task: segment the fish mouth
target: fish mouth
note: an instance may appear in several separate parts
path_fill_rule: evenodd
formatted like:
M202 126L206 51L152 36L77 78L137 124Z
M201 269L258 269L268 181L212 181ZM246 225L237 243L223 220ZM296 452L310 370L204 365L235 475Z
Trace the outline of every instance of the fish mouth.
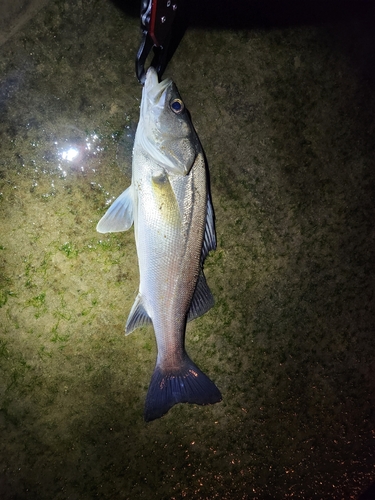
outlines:
M146 100L153 106L163 107L165 103L166 89L172 84L172 80L168 78L164 80L159 83L159 79L156 70L150 66L146 74L146 78L143 91L144 95L143 94L144 100Z

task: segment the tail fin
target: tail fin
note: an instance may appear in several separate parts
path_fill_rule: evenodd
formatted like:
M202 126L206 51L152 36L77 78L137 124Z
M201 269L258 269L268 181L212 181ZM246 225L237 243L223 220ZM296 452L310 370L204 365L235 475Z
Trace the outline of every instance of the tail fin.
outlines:
M173 406L178 403L192 403L202 405L213 404L221 401L222 397L220 391L212 381L186 356L186 360L178 371L164 371L157 365L152 376L146 399L144 417L146 422L159 418L165 414Z

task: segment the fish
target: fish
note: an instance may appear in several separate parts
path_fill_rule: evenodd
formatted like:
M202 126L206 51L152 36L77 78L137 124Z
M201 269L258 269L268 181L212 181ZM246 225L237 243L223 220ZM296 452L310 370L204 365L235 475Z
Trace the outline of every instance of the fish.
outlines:
M214 214L209 187L208 170L205 155L189 114L174 82L170 78L160 81L154 68L150 67L147 72L142 94L139 119L133 147L131 184L113 203L97 225L97 231L101 233L126 231L134 224L134 229L140 278L139 291L126 323L125 331L126 336L142 325L152 324L157 343L157 358L145 401L144 418L147 423L166 414L176 403L191 403L201 405L213 404L223 400L220 391L210 379L190 358L185 347L186 323L206 313L214 305L214 298L207 284L203 271L203 264L209 252L216 249L216 238Z

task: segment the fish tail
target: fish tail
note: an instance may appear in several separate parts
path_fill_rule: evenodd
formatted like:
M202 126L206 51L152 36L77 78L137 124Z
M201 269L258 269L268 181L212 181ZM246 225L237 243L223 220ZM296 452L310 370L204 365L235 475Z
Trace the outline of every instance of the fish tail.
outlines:
M213 404L222 401L221 393L214 383L186 356L184 363L178 370L170 371L163 370L157 365L152 376L146 399L144 417L146 422L159 418L165 414L173 406L178 403L191 403L201 405Z

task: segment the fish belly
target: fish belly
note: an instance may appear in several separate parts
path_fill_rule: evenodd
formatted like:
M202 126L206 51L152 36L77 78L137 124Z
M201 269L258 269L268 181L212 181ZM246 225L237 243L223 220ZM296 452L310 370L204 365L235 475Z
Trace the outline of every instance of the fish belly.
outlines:
M153 323L158 351L156 366L150 383L145 406L145 420L150 421L163 415L176 403L188 402L202 405L214 403L222 400L220 392L212 381L193 363L186 352L184 343L187 315L201 269L200 258L205 225L207 196L204 163L200 162L187 176L166 176L162 168L155 168L140 179L134 178L134 184L137 190L138 208L135 218L136 240L140 274L140 288L139 293L144 309Z

